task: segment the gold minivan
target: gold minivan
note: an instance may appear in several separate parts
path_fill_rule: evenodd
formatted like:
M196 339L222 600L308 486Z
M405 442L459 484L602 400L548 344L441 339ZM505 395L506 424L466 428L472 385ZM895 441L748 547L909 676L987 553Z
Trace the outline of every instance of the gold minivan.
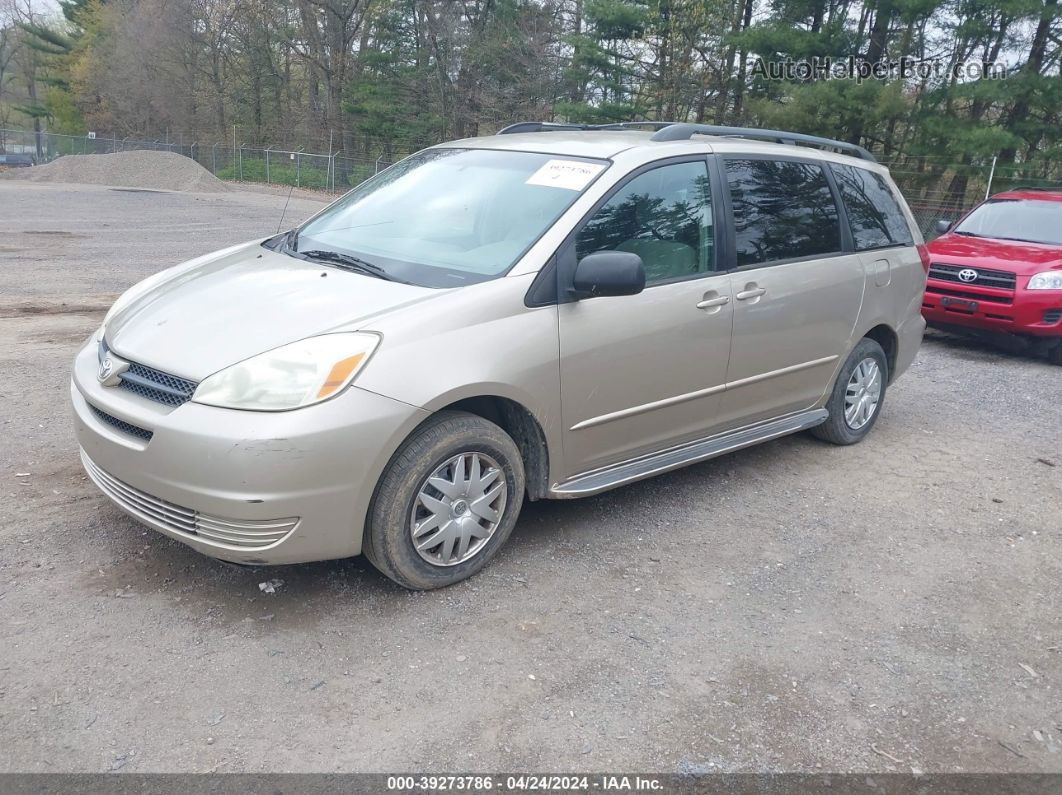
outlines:
M881 411L887 386L911 364L923 335L922 303L927 261L920 233L887 172L860 146L779 131L659 123L597 127L529 122L492 136L451 142L416 153L362 184L291 232L218 251L154 275L125 292L75 359L71 392L83 465L100 490L139 521L208 555L240 564L267 565L366 555L383 573L408 588L429 589L460 581L485 566L511 534L523 501L586 496L806 428L833 444L853 444L869 433Z

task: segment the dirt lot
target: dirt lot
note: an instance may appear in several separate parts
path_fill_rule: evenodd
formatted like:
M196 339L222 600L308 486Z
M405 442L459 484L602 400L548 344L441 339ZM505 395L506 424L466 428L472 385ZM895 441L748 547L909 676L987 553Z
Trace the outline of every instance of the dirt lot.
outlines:
M890 390L884 415L864 445L834 449L805 436L790 437L585 501L530 504L499 560L474 580L441 592L407 594L358 559L258 571L225 567L139 526L109 505L80 472L68 412L68 366L76 348L97 325L110 296L165 265L276 229L284 195L239 192L206 196L13 183L0 185L0 360L0 771L648 770L1062 771L1062 368L940 336L930 336L912 370ZM288 219L305 217L321 204L293 199ZM275 576L284 584L271 596L257 586Z

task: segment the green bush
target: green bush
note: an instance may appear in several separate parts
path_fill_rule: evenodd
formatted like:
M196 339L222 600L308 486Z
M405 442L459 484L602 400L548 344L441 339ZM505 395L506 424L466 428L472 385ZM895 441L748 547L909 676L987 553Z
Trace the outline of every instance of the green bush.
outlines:
M303 163L297 171L295 162L280 157L288 158L286 155L278 155L277 161L270 160L268 182L272 184L293 185L310 188L329 188L329 183L326 170ZM255 182L267 182L265 159L249 158L245 156L242 165L242 181ZM217 170L216 176L223 180L241 180L241 170L239 162Z
M45 136L46 147L53 156L90 154L110 152L112 148L112 143L109 139L96 141L81 137Z
M376 172L373 165L359 165L351 167L348 177L348 183L352 186L356 186L373 176Z

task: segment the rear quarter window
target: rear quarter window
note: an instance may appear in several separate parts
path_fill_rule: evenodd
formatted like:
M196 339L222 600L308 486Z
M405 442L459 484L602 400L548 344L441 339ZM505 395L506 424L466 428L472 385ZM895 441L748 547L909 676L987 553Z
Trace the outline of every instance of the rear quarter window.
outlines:
M856 250L865 250L900 245L911 245L913 240L906 218L896 198L883 177L866 169L843 165L831 164L832 169L844 203Z
M823 168L817 164L798 161L777 161L757 159L726 159L726 166L735 230L736 263L738 267L829 254L841 251L839 214Z

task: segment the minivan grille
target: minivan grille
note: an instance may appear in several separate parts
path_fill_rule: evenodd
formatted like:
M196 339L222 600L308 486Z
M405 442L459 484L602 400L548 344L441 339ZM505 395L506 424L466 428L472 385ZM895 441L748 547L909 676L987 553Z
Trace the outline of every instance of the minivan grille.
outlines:
M94 415L101 421L127 434L141 439L146 442L151 440L153 436L153 432L122 420L107 413L90 404L88 404Z
M173 407L179 406L191 399L198 385L197 383L132 361L120 377L119 387L128 390L141 397ZM98 347L98 360L102 361L110 350L105 340L101 340Z
M1016 278L1015 274L1011 272L974 267L932 262L929 273L929 278L962 284L1011 290L1015 290ZM965 281L959 278L959 273L965 270L973 270L978 274L973 281Z
M121 507L138 517L184 535L194 536L204 541L251 549L266 547L283 539L298 523L298 517L272 520L234 520L205 514L156 497L127 484L104 471L82 451L81 457L86 472L101 491Z
M167 405L177 407L190 400L197 386L195 382L165 373L138 363L131 363L128 369L121 374L121 387L145 398Z

